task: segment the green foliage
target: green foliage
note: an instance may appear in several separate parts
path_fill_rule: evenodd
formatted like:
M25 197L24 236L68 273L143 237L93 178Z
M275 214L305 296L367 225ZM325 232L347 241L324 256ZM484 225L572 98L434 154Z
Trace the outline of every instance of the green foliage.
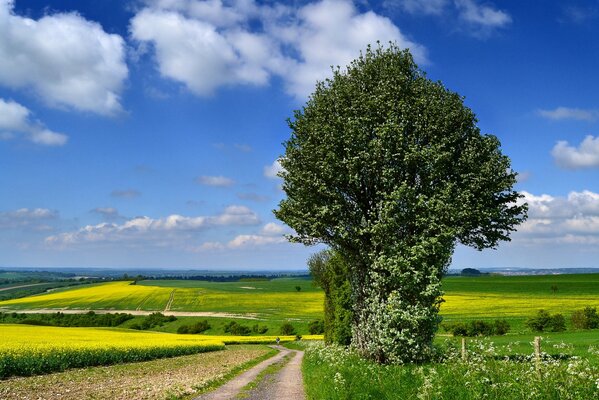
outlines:
M599 328L599 315L596 308L588 306L582 310L578 310L573 313L571 319L572 324L575 328L582 329L595 329Z
M230 321L224 325L224 332L226 333L230 333L231 335L242 336L246 336L250 334L251 333L251 329L250 328L235 321Z
M560 332L566 330L565 319L562 314L556 314L552 315L545 310L539 310L536 316L530 318L526 320L525 325L535 332L541 332L545 331Z
M473 337L478 336L505 335L510 329L509 323L505 320L496 320L492 323L481 320L475 320L465 323L461 322L453 323L447 323L441 324L444 330L451 333L455 336L460 336Z
M362 358L350 350L333 345L323 346L315 343L306 346L303 369L307 398L329 400L370 399L475 400L484 399L519 400L560 400L564 399L581 400L596 399L598 392L599 365L585 358L567 359L554 359L547 357L542 360L540 373L535 373L535 357L529 357L533 347L526 340L526 352L516 361L512 361L486 340L473 340L468 343L468 357L466 361L462 360L459 348L451 347L447 348L442 362L429 363L421 366L409 365L378 365Z
M118 313L96 314L95 312L91 311L85 314L67 314L60 312L48 314L27 314L13 313L9 314L0 313L0 322L15 322L22 324L44 326L77 327L116 327L129 320L134 318L132 314Z
M298 292L302 291L301 290L301 286L295 286L295 290Z
M323 330L326 343L334 343L342 345L349 345L351 341L353 314L352 305L353 307L351 287L349 280L349 272L346 262L340 254L331 250L323 250L311 256L308 262L309 269L316 285L322 288L325 293L325 303L324 307L325 315Z
M280 334L285 336L294 335L296 334L295 329L292 324L291 324L287 322L285 323L283 323L280 328Z
M308 327L309 333L313 335L316 334L322 334L325 332L325 328L324 321L322 320L314 320L309 323Z
M204 321L199 321L194 324L190 325L182 325L177 329L177 333L182 334L195 334L202 333L211 328L211 327L207 320L202 320Z
M460 275L465 276L480 276L481 274L480 270L472 268L465 268L461 271Z
M439 82L430 81L415 64L409 52L391 44L387 47L370 48L344 70L334 69L332 79L320 82L304 107L296 111L289 123L292 133L281 161L286 197L280 203L275 215L298 233L292 240L306 244L324 243L342 255L347 262L354 314L352 342L363 355L381 362L426 361L432 354L432 341L439 322L438 313L442 294L440 280L446 270L457 242L480 249L497 246L499 242L508 239L515 226L525 218L526 206L516 202L521 196L512 189L517 180L508 158L502 154L497 137L480 133L474 113L464 105L461 96L448 90Z
M252 333L262 334L266 333L269 329L266 325L260 325L256 324L252 326Z
M144 318L141 324L137 325L142 330L147 330L155 327L164 325L165 323L175 321L177 318L173 316L166 316L159 312L154 312Z

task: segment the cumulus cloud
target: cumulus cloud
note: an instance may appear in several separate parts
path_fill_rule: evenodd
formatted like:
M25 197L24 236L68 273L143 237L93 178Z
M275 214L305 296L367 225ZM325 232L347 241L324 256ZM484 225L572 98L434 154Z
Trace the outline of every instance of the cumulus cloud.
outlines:
M498 10L489 5L482 5L473 0L455 0L455 4L459 12L459 17L464 21L482 29L491 29L503 27L511 23L512 21L511 16L504 11Z
M278 177L278 173L284 170L281 164L279 159L277 159L270 165L266 166L263 168L263 172L265 177L273 179L277 179Z
M120 190L116 189L111 192L111 196L117 198L121 198L130 199L135 198L141 196L141 192L137 190L133 189L128 189Z
M59 13L48 15L36 20L14 14L14 0L0 0L0 71L0 85L16 88L31 89L50 105L109 115L121 111L120 93L128 72L125 60L125 42L119 35L106 33L99 24L88 20L76 13ZM42 140L49 140L50 136L46 133L42 135Z
M141 44L151 44L158 69L162 76L182 83L191 91L199 95L209 95L220 86L243 85L266 86L274 75L282 78L289 93L303 100L312 91L317 80L323 80L331 75L330 66L344 66L359 55L360 51L379 40L383 43L394 41L401 47L409 47L419 63L427 60L424 47L406 38L390 19L372 12L360 13L351 2L339 0L323 0L296 8L280 4L272 5L260 5L251 0L225 2L218 0L204 1L180 0L176 1L146 1L146 6L131 19L130 29L132 37Z
M58 218L59 215L57 211L50 210L45 208L22 208L12 211L0 212L0 229L22 229L43 230L47 230L48 226L47 223Z
M539 110L538 112L542 117L553 120L567 120L567 119L591 122L593 122L599 119L599 110L585 109L562 107L558 107L552 110Z
M449 2L448 0L388 0L383 3L386 8L398 8L401 10L411 14L439 15L443 13Z
M234 185L235 181L229 178L222 176L200 176L195 179L195 182L202 185L220 187L229 187Z
M141 243L147 245L170 246L181 246L196 233L204 230L221 226L235 226L258 225L260 221L256 213L246 207L233 205L226 208L222 213L212 216L201 216L191 217L174 214L163 218L154 219L146 216L136 217L121 223L103 223L95 225L88 225L76 231L63 233L47 237L45 241L48 245L66 246L81 243L116 242L125 243Z
M557 165L563 168L568 169L595 168L599 167L599 137L594 137L588 134L578 147L572 146L566 141L558 141L551 153Z
M31 111L17 102L6 100L0 98L0 135L5 139L11 139L17 136L23 136L28 140L36 144L50 146L61 146L67 143L67 137L65 134L54 132L48 129L39 121L33 120Z
M233 239L225 243L221 242L205 242L193 250L198 251L209 251L229 249L229 250L242 249L285 243L288 242L284 235L291 232L290 228L280 224L271 222L264 225L259 232L252 234L243 234L235 236Z
M599 242L599 194L586 190L581 192L570 192L566 197L552 196L547 194L537 195L524 191L522 201L528 203L529 209L529 218L518 228L518 232L514 236L514 241L525 243L586 244Z

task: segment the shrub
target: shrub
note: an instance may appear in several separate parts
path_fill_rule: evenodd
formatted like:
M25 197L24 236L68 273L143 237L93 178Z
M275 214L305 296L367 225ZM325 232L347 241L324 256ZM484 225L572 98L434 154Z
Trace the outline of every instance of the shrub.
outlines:
M566 330L565 319L563 315L561 314L556 314L552 316L551 317L548 326L552 332L561 332Z
M505 320L495 320L494 324L495 332L496 335L505 335L510 329L510 324Z
M177 329L177 333L180 334L185 334L189 333L189 326L187 325L182 325Z
M233 335L244 336L249 335L251 331L249 327L240 324L235 321L231 321L231 322L225 324L224 327L224 331L225 333L229 333Z
M572 324L575 328L582 329L594 329L599 328L599 316L597 313L597 308L588 306L581 310L575 311L572 315L571 320Z
M286 322L281 326L280 331L281 335L287 335L285 336L291 335L295 335L295 328L290 323Z
M539 332L543 332L549 325L551 321L551 315L545 310L539 310L536 316L527 319L525 325L534 331Z
M459 322L451 324L444 323L442 326L445 331L451 333L455 336L466 336L470 337L479 336L504 335L509 331L510 327L509 323L504 320L496 320L492 323L481 320L474 320L467 323Z
M323 320L314 320L310 322L308 327L310 334L320 334L324 333L324 329L325 329Z
M254 333L263 334L267 332L269 328L267 326L263 325L261 326L257 324L255 324L252 328L252 332Z

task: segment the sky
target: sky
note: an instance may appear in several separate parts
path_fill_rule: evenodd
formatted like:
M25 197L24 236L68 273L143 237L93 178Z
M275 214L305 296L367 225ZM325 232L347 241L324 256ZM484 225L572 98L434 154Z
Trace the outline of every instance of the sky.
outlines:
M409 49L426 75L465 97L465 104L476 113L482 133L496 134L519 176L518 188L529 205L529 218L512 236L512 241L481 252L458 246L452 260L452 268L475 267L599 267L599 0L578 1L386 0L381 2L332 0L284 2L244 0L92 0L0 0L0 267L138 267L254 270L259 269L303 269L309 256L320 248L288 243L283 235L292 232L271 213L283 196L277 161L290 134L286 121L304 103L318 81L331 76L330 65L345 66L370 44L394 42Z

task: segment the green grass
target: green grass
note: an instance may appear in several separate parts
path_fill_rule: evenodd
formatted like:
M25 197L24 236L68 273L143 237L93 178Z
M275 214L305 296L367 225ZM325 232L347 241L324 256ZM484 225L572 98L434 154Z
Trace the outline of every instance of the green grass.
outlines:
M321 400L372 399L400 399L473 400L484 399L519 400L523 399L554 400L568 399L587 400L599 398L599 366L596 355L589 358L572 358L565 360L544 359L537 371L534 360L506 361L491 341L470 342L467 361L463 361L457 348L450 346L445 350L444 361L423 365L379 365L361 358L349 350L333 346L326 347L319 344L307 345L302 368L308 399ZM529 355L533 348L529 345Z

